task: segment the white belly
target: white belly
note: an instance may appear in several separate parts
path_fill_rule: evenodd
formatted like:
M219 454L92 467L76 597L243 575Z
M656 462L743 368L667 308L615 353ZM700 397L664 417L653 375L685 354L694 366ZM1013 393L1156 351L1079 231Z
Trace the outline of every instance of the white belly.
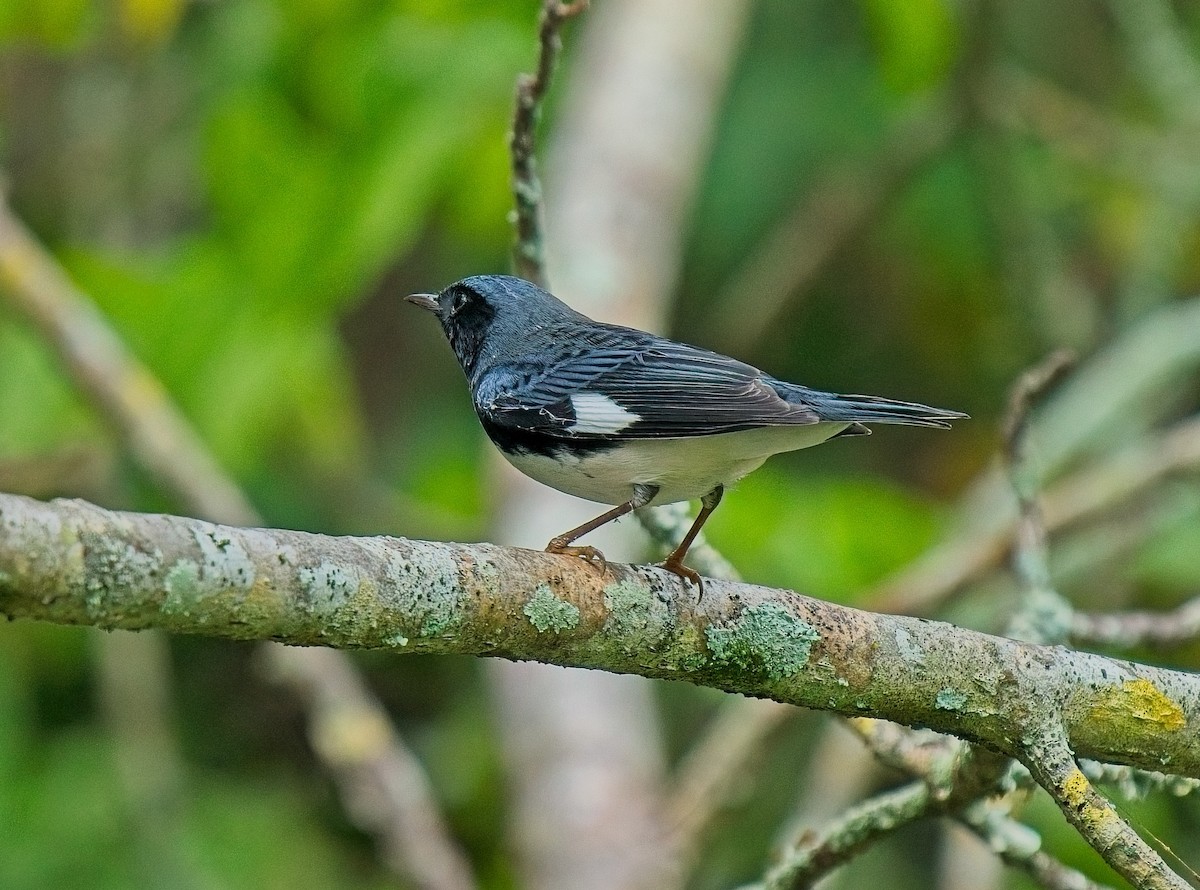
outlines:
M699 498L719 485L735 482L759 467L770 456L819 444L845 429L849 423L822 423L806 425L772 427L701 437L630 440L613 449L573 458L564 456L558 459L536 454L504 454L512 465L535 480L569 494L600 503L616 505L631 499L636 484L652 484L660 488L652 503L662 504Z

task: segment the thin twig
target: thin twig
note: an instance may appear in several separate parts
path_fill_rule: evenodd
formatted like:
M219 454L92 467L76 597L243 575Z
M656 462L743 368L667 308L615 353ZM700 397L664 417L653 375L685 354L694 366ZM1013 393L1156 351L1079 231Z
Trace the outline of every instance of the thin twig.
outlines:
M541 113L542 103L550 84L562 46L560 33L564 23L587 8L588 0L565 3L560 0L544 0L539 21L539 52L535 74L519 74L516 88L515 107L510 138L516 237L513 249L514 269L519 276L543 286L546 282L541 200L542 191L536 168L536 132Z
M227 476L157 378L129 350L88 297L74 286L55 259L34 239L4 203L0 203L0 290L36 327L60 357L73 380L117 430L133 456L158 485L195 515L238 526L259 525L262 520L234 481ZM435 847L455 848L435 802L420 786L407 787L401 776L392 776L374 788L375 796L393 824L422 824L438 834L423 841ZM318 689L332 678L325 659L310 653L284 657L283 647L267 644L267 658L288 657L292 675L306 670L309 684ZM382 753L373 775L388 776L389 765L414 758L393 732L389 740L394 750ZM461 890L472 882L441 883L441 873L419 876L422 887ZM352 812L366 785L339 784L346 808ZM325 711L310 712L310 733L323 736ZM383 707L364 695L360 703L374 708L377 724L389 722ZM420 844L406 858L413 870L426 860ZM388 829L380 832L381 839L406 834ZM459 853L461 874L471 874L464 857ZM346 656L336 652L331 658L344 661ZM354 670L347 661L344 670Z
M1200 779L1177 776L1155 771L1136 769L1131 767L1106 763L1085 759L1079 759L1079 768L1089 780L1095 783L1113 785L1128 799L1140 799L1152 792L1162 792L1178 798L1200 790Z
M692 524L692 519L687 501L636 511L635 516L649 535L666 550L674 549ZM688 560L703 576L728 580L740 580L740 576L733 564L709 543L702 532L696 538L688 552Z
M1029 874L1032 878L1051 890L1108 890L1040 850L1040 838L1035 831L1012 818L1008 811L1013 793L1033 784L1032 778L1020 764L1011 762L996 783L998 790L1010 792L998 801L981 797L969 802L952 815L977 834L1002 861ZM846 721L865 741L880 760L926 783L938 798L946 799L951 793L959 759L966 746L961 740L925 730L915 730L892 723L864 718L857 718Z
M1180 646L1194 641L1200 634L1200 595L1169 611L1159 612L1133 611L1109 613L1074 613L1069 635L1073 642L1125 648L1145 645L1160 648Z
M1029 431L1030 415L1035 401L1063 377L1075 362L1074 353L1060 349L1020 376L1011 391L1003 429L1005 461L1009 480L1018 504L1018 515L1013 553L1013 565L1024 591L1022 602L1009 622L1008 635L1031 642L1056 643L1066 639L1072 610L1068 602L1055 591L1051 583L1046 526L1037 494L1038 475L1030 466Z
M876 842L905 826L930 815L934 800L929 788L924 782L916 781L893 790L881 793L850 809L840 817L825 824L818 830L806 832L798 839L779 864L769 871L760 886L766 890L800 890L811 887L814 883Z
M1107 885L1100 884L1041 850L1041 837L1029 827L1011 818L1006 806L982 799L959 812L957 819L976 833L1005 864L1023 871L1034 881L1048 890L1113 890Z
M946 751L952 752L949 774L943 782L937 770L911 784L877 795L816 830L805 831L785 854L782 861L768 872L763 883L766 890L797 890L808 887L835 868L901 827L922 818L952 813L994 789L1008 771L1009 759L944 737Z

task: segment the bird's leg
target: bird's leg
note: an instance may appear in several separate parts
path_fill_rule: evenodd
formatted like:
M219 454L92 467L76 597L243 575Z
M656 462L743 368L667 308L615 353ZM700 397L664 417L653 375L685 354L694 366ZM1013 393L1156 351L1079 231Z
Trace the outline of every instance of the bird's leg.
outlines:
M683 560L702 527L720 502L724 491L723 485L717 485L714 489L701 498L701 509L690 528L674 551L668 556L661 566L696 585L703 597L703 584L700 574L683 564Z
M583 558L603 572L606 567L605 558L599 550L590 546L569 546L578 538L604 525L648 504L658 492L659 486L637 483L634 487L634 496L628 501L552 539L545 548L546 552L576 556Z

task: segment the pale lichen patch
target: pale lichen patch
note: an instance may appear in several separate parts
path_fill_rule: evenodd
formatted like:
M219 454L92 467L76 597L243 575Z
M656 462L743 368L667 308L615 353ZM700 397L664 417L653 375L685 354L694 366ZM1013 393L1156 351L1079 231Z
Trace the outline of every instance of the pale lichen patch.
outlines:
M128 601L131 594L154 587L154 578L161 568L162 556L158 550L147 551L116 536L104 536L85 531L80 534L84 567L84 609L90 621L100 627L115 626L123 610L122 603Z
M613 635L626 653L650 650L659 643L669 630L670 616L668 605L648 587L627 579L604 587L604 598L609 614L604 626L605 632Z
M555 596L547 584L538 585L523 610L533 626L541 633L552 631L556 634L578 627L580 614L578 607Z
M206 523L201 527L194 530L194 537L200 549L202 576L210 589L215 586L247 590L253 586L255 579L255 565L245 549L229 530Z
M313 567L301 567L296 574L303 587L310 610L318 608L338 608L353 596L358 586L358 580L343 567L333 562L324 561Z
M938 709L950 711L961 711L966 705L968 698L965 692L951 688L944 688L938 691L935 700L935 704Z
M406 626L415 628L417 636L432 637L449 632L463 620L465 603L458 561L453 554L438 546L409 542L403 551L386 539L363 539L357 545L380 555L385 561L384 584L380 585L378 593L384 607L412 617Z
M163 613L185 616L189 615L200 595L200 566L191 559L180 559L169 569L164 580L165 595L162 606Z
M924 653L912 635L903 627L897 627L895 634L895 639L900 657L906 662L913 665L920 665L924 663L925 657Z
M712 626L706 629L705 634L712 660L718 663L761 674L772 680L779 680L794 675L808 663L813 644L820 640L820 634L813 626L793 615L778 603L764 602L747 608L729 626Z

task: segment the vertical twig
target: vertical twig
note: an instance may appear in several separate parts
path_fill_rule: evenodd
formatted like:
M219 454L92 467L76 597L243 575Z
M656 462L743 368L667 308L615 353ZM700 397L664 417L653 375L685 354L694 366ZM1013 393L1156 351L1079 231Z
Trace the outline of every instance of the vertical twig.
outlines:
M536 133L544 98L548 90L562 47L561 30L566 21L580 14L588 5L588 0L578 0L568 3L557 0L544 0L538 27L539 51L535 73L518 75L510 141L516 236L513 248L513 263L516 274L541 286L546 284L544 237L542 227L542 190L536 167Z
M1018 503L1018 513L1013 550L1013 566L1025 593L1021 605L1010 622L1008 635L1031 642L1059 642L1066 639L1070 624L1071 608L1052 587L1049 568L1046 525L1037 493L1038 475L1030 465L1028 434L1031 412L1034 402L1064 376L1075 362L1074 353L1060 349L1020 376L1011 391L1004 426L1004 455L1009 481Z

